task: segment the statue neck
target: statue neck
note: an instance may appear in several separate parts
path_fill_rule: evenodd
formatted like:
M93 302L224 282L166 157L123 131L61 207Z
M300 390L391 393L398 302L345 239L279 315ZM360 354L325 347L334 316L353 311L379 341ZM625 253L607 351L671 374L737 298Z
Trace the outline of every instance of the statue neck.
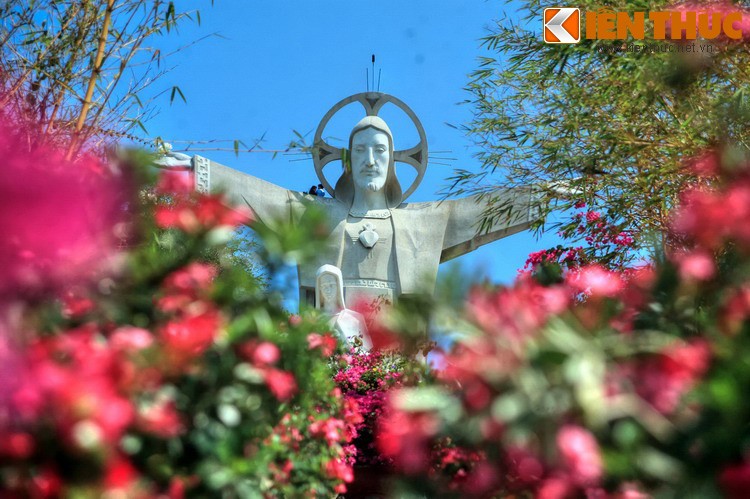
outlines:
M365 212L371 210L384 210L388 208L385 197L384 189L380 189L379 191L374 191L359 189L355 189L355 193L351 208L352 211L359 212Z
M323 311L328 314L333 315L339 312L336 301L332 299L330 303L325 301L323 303Z

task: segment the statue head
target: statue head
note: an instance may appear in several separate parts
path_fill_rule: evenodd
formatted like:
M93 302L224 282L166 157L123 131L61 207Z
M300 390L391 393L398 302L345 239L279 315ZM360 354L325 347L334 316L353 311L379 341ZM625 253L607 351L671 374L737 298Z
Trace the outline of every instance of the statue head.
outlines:
M402 191L395 173L393 134L383 119L376 116L367 116L357 123L350 134L349 143L350 156L344 172L336 184L335 191L336 198L350 205L354 198L354 193L359 189L368 189L372 191L383 191L387 207L394 208L401 204Z
M337 266L327 264L321 266L316 273L315 300L315 304L316 308L340 311L345 308L345 304L343 292L343 280L341 271Z

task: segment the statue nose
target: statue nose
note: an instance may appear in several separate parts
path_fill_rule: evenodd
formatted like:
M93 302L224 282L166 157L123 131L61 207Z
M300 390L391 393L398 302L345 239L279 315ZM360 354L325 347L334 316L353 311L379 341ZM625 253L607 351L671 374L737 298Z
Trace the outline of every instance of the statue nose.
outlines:
M370 149L367 154L365 160L367 166L373 166L375 165L375 161L373 152Z

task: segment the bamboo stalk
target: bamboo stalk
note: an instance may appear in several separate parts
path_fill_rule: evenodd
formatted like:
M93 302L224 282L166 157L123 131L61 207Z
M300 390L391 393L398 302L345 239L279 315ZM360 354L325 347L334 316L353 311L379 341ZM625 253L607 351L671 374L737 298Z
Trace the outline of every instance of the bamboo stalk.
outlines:
M112 13L114 9L115 0L107 0L107 5L104 18L96 55L94 63L89 80L87 90L84 97L83 104L74 129L75 133L65 157L69 160L72 156L77 146L77 136L83 128L87 116L92 104L92 99L98 78L99 78L104 59L104 55L106 48L106 44L110 26Z

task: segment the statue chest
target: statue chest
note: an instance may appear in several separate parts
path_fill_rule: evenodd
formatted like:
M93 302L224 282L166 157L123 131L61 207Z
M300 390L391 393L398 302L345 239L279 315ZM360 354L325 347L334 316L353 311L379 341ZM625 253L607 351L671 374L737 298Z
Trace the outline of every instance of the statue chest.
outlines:
M399 287L392 218L379 219L375 218L362 218L349 216L345 224L340 267L344 278L348 304L350 295L357 294L372 297L384 296L391 299L399 294Z

